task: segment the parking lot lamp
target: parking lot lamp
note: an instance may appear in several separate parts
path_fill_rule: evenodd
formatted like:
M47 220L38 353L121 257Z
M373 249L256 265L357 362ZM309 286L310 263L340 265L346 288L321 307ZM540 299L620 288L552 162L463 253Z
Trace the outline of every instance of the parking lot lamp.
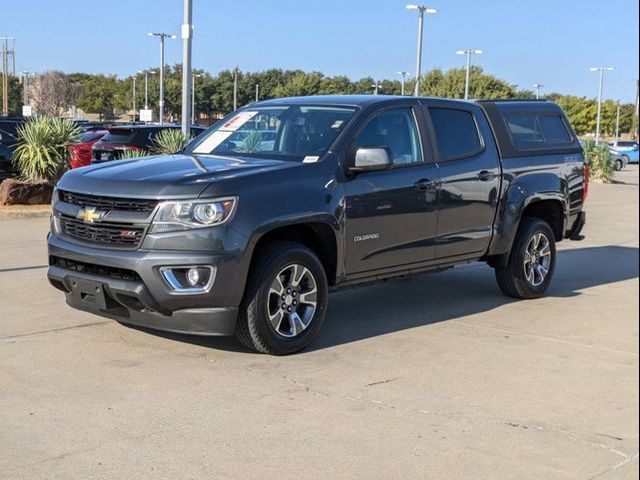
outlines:
M140 71L137 73L142 73L144 74L145 84L145 91L144 89L145 94L145 98L144 102L145 106L145 109L148 109L148 75L150 74L154 74L157 72L154 70L146 70L144 71Z
M135 124L136 110L136 81L137 79L135 74L132 78L132 97L133 117L133 121Z
M23 76L23 105L29 105L28 85L28 81L29 75L33 75L33 72L23 71L21 73Z
M616 142L619 138L620 124L620 102L618 99L617 103L616 116L616 134L615 132L616 138Z
M255 102L258 102L259 100L259 84L256 84L255 87Z
M401 96L403 96L405 95L405 91L406 77L408 74L408 72L403 71L399 71L398 74L401 75Z
M462 50L456 51L456 55L466 55L467 59L466 60L466 70L465 83L464 100L468 99L469 96L470 80L471 56L474 54L482 54L484 50L476 49L474 50L470 49L468 50Z
M414 96L419 96L420 90L420 83L421 67L422 55L423 33L423 29L424 13L434 14L438 13L436 9L416 4L407 4L405 8L412 10L418 10L419 17L418 28L417 58L416 63L416 78L414 92Z
M164 55L165 51L164 47L166 38L175 39L176 35L160 32L151 32L147 34L152 37L160 37L160 60L159 99L159 123L163 125L164 117Z
M239 66L236 66L234 69L233 96L233 111L237 110L238 98L237 94L238 82Z
M591 67L590 71L594 72L598 71L600 75L599 76L599 86L598 101L597 110L596 127L595 142L597 146L600 140L601 114L602 99L604 78L604 71L612 71L615 69L612 67L605 67L601 66L599 67Z
M540 99L540 91L544 86L543 84L535 83L534 82L533 86L536 90L536 99Z
M194 125L195 123L195 78L200 78L204 75L200 74L192 74L192 85L191 92L192 96L191 101L191 124Z

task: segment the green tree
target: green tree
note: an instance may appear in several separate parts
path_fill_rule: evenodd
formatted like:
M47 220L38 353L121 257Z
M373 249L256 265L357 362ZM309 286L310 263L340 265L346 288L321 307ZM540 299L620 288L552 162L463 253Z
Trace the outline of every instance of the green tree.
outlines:
M123 107L122 102L121 82L115 76L93 75L80 80L80 93L77 106L86 112L97 113L100 115L100 119L112 117L114 114L114 109Z

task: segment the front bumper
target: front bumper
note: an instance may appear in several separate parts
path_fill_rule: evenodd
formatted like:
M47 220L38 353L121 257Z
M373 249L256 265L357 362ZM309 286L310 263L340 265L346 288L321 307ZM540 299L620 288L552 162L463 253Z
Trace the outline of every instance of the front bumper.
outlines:
M199 252L142 250L130 251L103 249L77 245L63 240L54 235L49 235L48 242L50 261L48 279L53 286L65 293L66 301L70 306L124 323L172 332L206 335L230 335L234 333L240 299L238 285L244 285L240 280L239 258L231 254ZM179 294L174 293L161 276L160 267L178 265L210 265L216 268L216 279L211 291L205 293ZM112 272L129 271L133 274L114 278Z

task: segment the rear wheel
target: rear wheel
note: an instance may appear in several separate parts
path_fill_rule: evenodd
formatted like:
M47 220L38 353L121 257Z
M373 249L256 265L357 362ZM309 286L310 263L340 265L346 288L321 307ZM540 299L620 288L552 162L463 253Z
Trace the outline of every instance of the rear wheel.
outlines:
M246 347L257 352L282 355L296 352L308 346L317 335L325 318L328 295L328 286L325 271L320 261L313 252L302 245L290 242L276 242L265 248L251 272L236 329L236 336Z
M616 171L620 171L622 170L624 165L623 160L619 159L616 159L614 166L614 168Z
M495 268L496 278L499 286L506 295L517 298L526 299L537 298L543 295L549 287L555 269L556 257L556 250L554 234L547 222L537 218L530 217L522 220L520 227L506 266Z

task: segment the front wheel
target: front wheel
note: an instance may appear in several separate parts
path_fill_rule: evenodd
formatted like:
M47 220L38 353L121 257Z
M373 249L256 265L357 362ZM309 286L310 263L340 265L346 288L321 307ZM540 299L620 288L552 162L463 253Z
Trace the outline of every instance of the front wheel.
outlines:
M258 352L279 355L294 353L308 346L318 334L326 314L328 295L328 285L324 268L315 254L303 245L291 242L278 242L267 246L262 252L250 275L236 328L236 337L248 348Z
M497 281L500 288L506 295L517 298L526 299L538 298L544 294L549 286L555 269L556 259L556 248L554 235L548 223L538 218L523 218L506 267L497 267L495 271Z

